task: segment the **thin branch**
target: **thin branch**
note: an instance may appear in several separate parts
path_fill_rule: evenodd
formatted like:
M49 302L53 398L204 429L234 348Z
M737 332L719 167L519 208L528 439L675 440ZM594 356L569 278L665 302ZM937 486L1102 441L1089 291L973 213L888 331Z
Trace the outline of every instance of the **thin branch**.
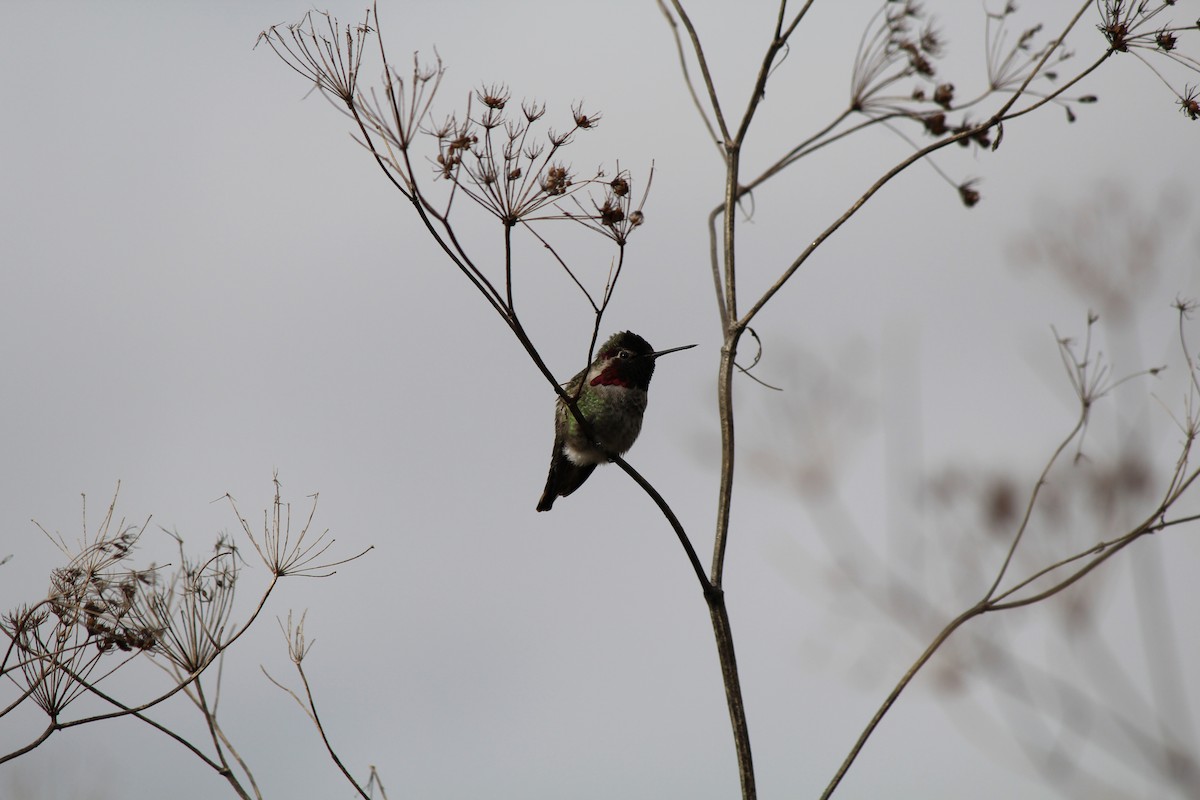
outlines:
M991 118L982 123L933 143L911 154L885 173L840 216L814 239L763 294L745 315L735 323L733 327L745 327L754 318L819 246L834 233L886 184L914 163L953 143L976 136L994 127L1001 127L1003 122L1023 115L1056 98L1110 57L1114 51L1107 51L1077 77L1046 97L1017 112L1009 112L1028 86L1090 6L1092 0L1086 0L1054 42L1046 48L1042 57L1023 83Z
M315 707L315 703L311 689L305 673L300 663L296 662L296 667L302 681L312 718L316 726L320 736L331 758L347 780L364 800L371 800L370 796L351 774L335 751L328 737Z
M686 29L704 81L708 96L720 133L720 144L727 149L731 141L728 127L723 115L709 68L707 59L697 33L688 15L682 6L680 0L670 0L680 20Z
M677 536L694 571L703 591L707 592L712 588L705 574L703 566L682 525L669 505L657 490L633 467L619 455L611 454L611 461L619 467L637 483L650 497L658 507ZM567 401L569 407L576 415L576 420L585 425L587 420L579 413L573 397L569 399L565 392L560 395Z
M740 148L744 141L759 105L765 97L765 90L768 79L773 72L776 57L781 49L785 47L789 38L812 5L814 0L808 0L785 31L783 24L788 0L780 0L777 20L772 40L766 49L747 107L744 113L736 135L733 140L734 145Z
M23 755L37 748L59 729L56 721L52 718L50 723L37 738L20 748L9 753L0 755L0 765Z
M946 640L960 627L971 619L983 613L985 608L981 602L965 611L944 627L905 673L876 712L855 743L821 796L821 800L828 800L836 789L874 731L902 693L916 675L932 657Z
M1066 437L1060 442L1041 472L1030 495L1021 521L992 584L984 595L983 602L989 602L1006 574L1016 551L1028 527L1036 503L1042 488L1046 485L1048 474L1067 447L1084 429L1090 410L1085 406L1081 411L1075 425Z
M600 310L592 296L559 253L533 226L522 220L521 225L532 235L536 238L562 268L580 290L592 308L594 313L598 314Z
M722 458L719 489L716 528L710 580L715 587L722 587L723 571L730 523L735 456L735 432L732 401L732 383L736 354L736 345L742 329L735 329L726 334L726 341L721 350L718 375L718 412L722 443Z
M194 684L197 696L198 704L202 714L219 762L218 774L226 780L237 795L244 800L250 800L249 796L241 785L236 776L228 765L217 729L215 714L209 707L204 692L202 682L198 677Z
M722 137L718 135L698 94L688 68L686 55L678 24L663 0L656 0L660 10L666 19L669 26L674 40L685 85L694 104L709 135L719 152L723 152L723 144Z
M754 800L756 796L756 785L748 727L742 694L731 627L722 588L714 587L704 595L709 609L722 672L733 737L738 760L740 782L743 800Z
M718 303L721 326L721 331L727 331L729 327L729 312L723 286L723 279L719 256L717 229L716 222L724 208L724 202L714 208L708 216L708 227L710 263L714 285L714 294Z

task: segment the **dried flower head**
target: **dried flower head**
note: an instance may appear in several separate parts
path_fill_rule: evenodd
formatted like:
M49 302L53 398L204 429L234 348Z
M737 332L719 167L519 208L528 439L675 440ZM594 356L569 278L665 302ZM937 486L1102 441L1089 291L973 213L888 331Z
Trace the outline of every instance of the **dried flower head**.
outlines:
M538 121L545 113L545 105L537 103L536 101L522 101L522 112L527 122L532 123Z
M600 113L589 115L585 113L582 104L580 103L572 106L572 113L576 126L580 129L590 129L596 126L599 122L601 117Z
M566 145L570 143L574 129L563 132L552 128L547 131L547 137L552 147L556 149Z
M979 179L972 179L962 183L957 187L961 200L965 206L969 208L973 207L980 201L981 197L979 191L974 188Z
M1128 52L1128 36L1129 32L1128 27L1125 23L1118 20L1114 20L1103 25L1101 29L1109 43L1110 49L1120 52Z
M315 642L306 640L304 628L306 620L307 611L303 612L298 623L294 623L293 612L289 610L286 625L280 620L279 624L287 642L289 657L295 665L300 665Z
M925 77L931 77L935 74L935 70L932 64L918 45L910 42L902 42L899 47L907 54L909 65L913 72Z
M621 208L619 201L611 197L605 199L604 204L597 209L600 223L605 226L611 228L615 228L618 224L626 219L625 211Z
M1200 88L1191 86L1187 86L1182 96L1177 99L1180 106L1181 112L1188 116L1193 121L1200 119L1200 92Z
M289 67L312 81L320 91L332 94L348 106L353 106L358 92L357 82L367 38L375 32L370 23L373 13L369 9L363 22L343 26L327 12L310 11L298 23L285 26L286 32L280 31L276 25L260 33L256 45L264 41ZM314 14L324 18L323 23L315 21Z
M938 112L921 117L922 122L926 130L930 135L937 136L944 135L949 130L944 113Z
M1009 23L1017 10L1014 4L1009 3L1001 13L987 15L985 32L987 73L989 86L993 91L1015 90L1031 78L1053 81L1058 77L1053 66L1071 58L1071 53L1061 47L1058 40L1052 39L1040 46L1034 46L1043 28L1041 23L1022 29L1014 41L1010 39Z
M579 201L575 201L579 213L565 213L565 215L606 236L620 245L624 245L633 229L644 223L643 207L653 176L653 166L645 190L635 208L633 202L632 179L628 171L621 170L618 164L617 174L603 186L603 196L598 200L593 198L591 211L587 210Z
M15 666L3 673L24 687L24 694L54 718L75 698L88 689L91 673L105 655L116 651L133 655L156 647L156 630L144 624L136 612L139 600L156 584L155 568L141 570L130 567L129 560L146 525L135 526L114 520L116 494L105 517L94 533L88 533L85 497L83 539L73 548L62 537L38 526L69 560L66 566L52 570L48 596L36 605L23 607L0 618L0 629L11 641L7 654L15 656Z
M941 34L926 20L923 8L915 2L890 2L884 4L871 20L856 53L851 85L851 106L854 110L907 114L906 101L924 102L928 96L926 89L918 84L905 95L884 95L898 82L912 77L930 83L936 72L934 60L941 57L944 49ZM925 22L919 32L915 31L918 22Z
M0 617L0 629L11 641L4 658L15 657L16 665L5 670L4 675L23 689L23 697L28 697L50 717L55 718L77 697L85 691L89 677L101 658L101 652L87 647L88 635L77 625L51 614L43 603L31 607L23 606Z
M587 184L591 179L580 182L576 180L569 165L559 159L560 151L570 144L576 132L594 127L599 119L599 114L586 114L578 103L572 109L572 126L562 131L547 129L543 140L535 125L546 114L544 105L531 101L522 102L519 111L511 110L509 87L494 85L479 89L469 101L466 114L451 116L441 125L427 131L438 140L437 175L454 183L455 189L491 213L504 224L510 226L536 219L545 208ZM471 115L470 101L483 104L483 114Z
M986 148L991 146L992 141L988 132L988 129L974 130L978 125L965 116L962 123L953 129L954 133L958 134L973 131L970 135L957 140L957 143L962 147L969 147L972 143L980 147Z
M170 577L145 594L136 607L137 616L147 627L155 629L158 651L183 674L198 673L211 664L230 641L233 633L229 625L239 572L235 551L224 538L218 538L212 556L199 561L185 555L182 536L173 534L179 549L179 566Z
M1161 25L1160 15L1176 4L1170 0L1153 3L1148 0L1102 0L1096 0L1101 9L1101 20L1097 27L1105 37L1112 52L1133 52L1175 95L1182 111L1193 120L1200 112L1195 106L1195 99L1189 84L1181 91L1172 84L1170 71L1154 65L1150 58L1166 59L1174 70L1181 67L1191 72L1200 72L1200 64L1194 56L1179 50L1182 37L1192 33L1193 28L1173 25L1170 21ZM1200 19L1195 27L1200 29Z
M950 83L942 83L937 86L933 96L933 101L944 108L949 109L953 103L954 97L954 85Z
M333 568L358 558L374 548L370 547L351 557L330 561L322 559L334 540L327 539L328 529L311 538L311 527L317 508L318 494L311 495L312 503L303 525L298 533L293 532L291 524L291 504L282 502L280 483L277 476L273 479L275 493L271 509L264 511L263 531L257 537L241 514L232 496L225 495L244 532L267 568L277 577L296 575L311 577L322 577L334 574Z
M480 102L490 109L499 111L504 109L510 97L510 93L507 86L496 84L491 86L483 87L475 93Z
M559 164L553 164L548 167L541 183L542 190L549 196L559 196L565 194L572 183L570 174L566 166Z

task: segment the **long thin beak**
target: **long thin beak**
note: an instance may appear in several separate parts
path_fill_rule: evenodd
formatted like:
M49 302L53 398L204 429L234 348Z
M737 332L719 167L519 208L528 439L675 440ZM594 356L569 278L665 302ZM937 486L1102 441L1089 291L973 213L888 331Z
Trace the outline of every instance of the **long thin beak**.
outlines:
M665 354L692 348L698 346L695 344L691 344L689 345L681 346L658 351L648 354L649 357L656 358Z

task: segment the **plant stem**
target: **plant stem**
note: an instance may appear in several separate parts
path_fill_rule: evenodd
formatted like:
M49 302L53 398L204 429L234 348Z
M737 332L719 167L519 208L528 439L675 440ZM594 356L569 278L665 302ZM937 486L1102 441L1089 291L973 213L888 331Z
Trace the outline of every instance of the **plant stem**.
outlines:
M712 587L705 592L705 599L708 605L722 673L722 680L725 688L731 726L738 760L739 776L743 800L756 800L756 789L748 728L738 674L735 651L730 623L723 592L719 587Z

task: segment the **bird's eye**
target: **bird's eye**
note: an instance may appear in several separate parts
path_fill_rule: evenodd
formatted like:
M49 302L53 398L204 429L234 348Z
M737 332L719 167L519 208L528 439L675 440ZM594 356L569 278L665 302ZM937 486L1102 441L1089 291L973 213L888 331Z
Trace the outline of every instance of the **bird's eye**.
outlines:
M618 353L618 358L627 359L631 357L631 352L627 350L620 350Z

